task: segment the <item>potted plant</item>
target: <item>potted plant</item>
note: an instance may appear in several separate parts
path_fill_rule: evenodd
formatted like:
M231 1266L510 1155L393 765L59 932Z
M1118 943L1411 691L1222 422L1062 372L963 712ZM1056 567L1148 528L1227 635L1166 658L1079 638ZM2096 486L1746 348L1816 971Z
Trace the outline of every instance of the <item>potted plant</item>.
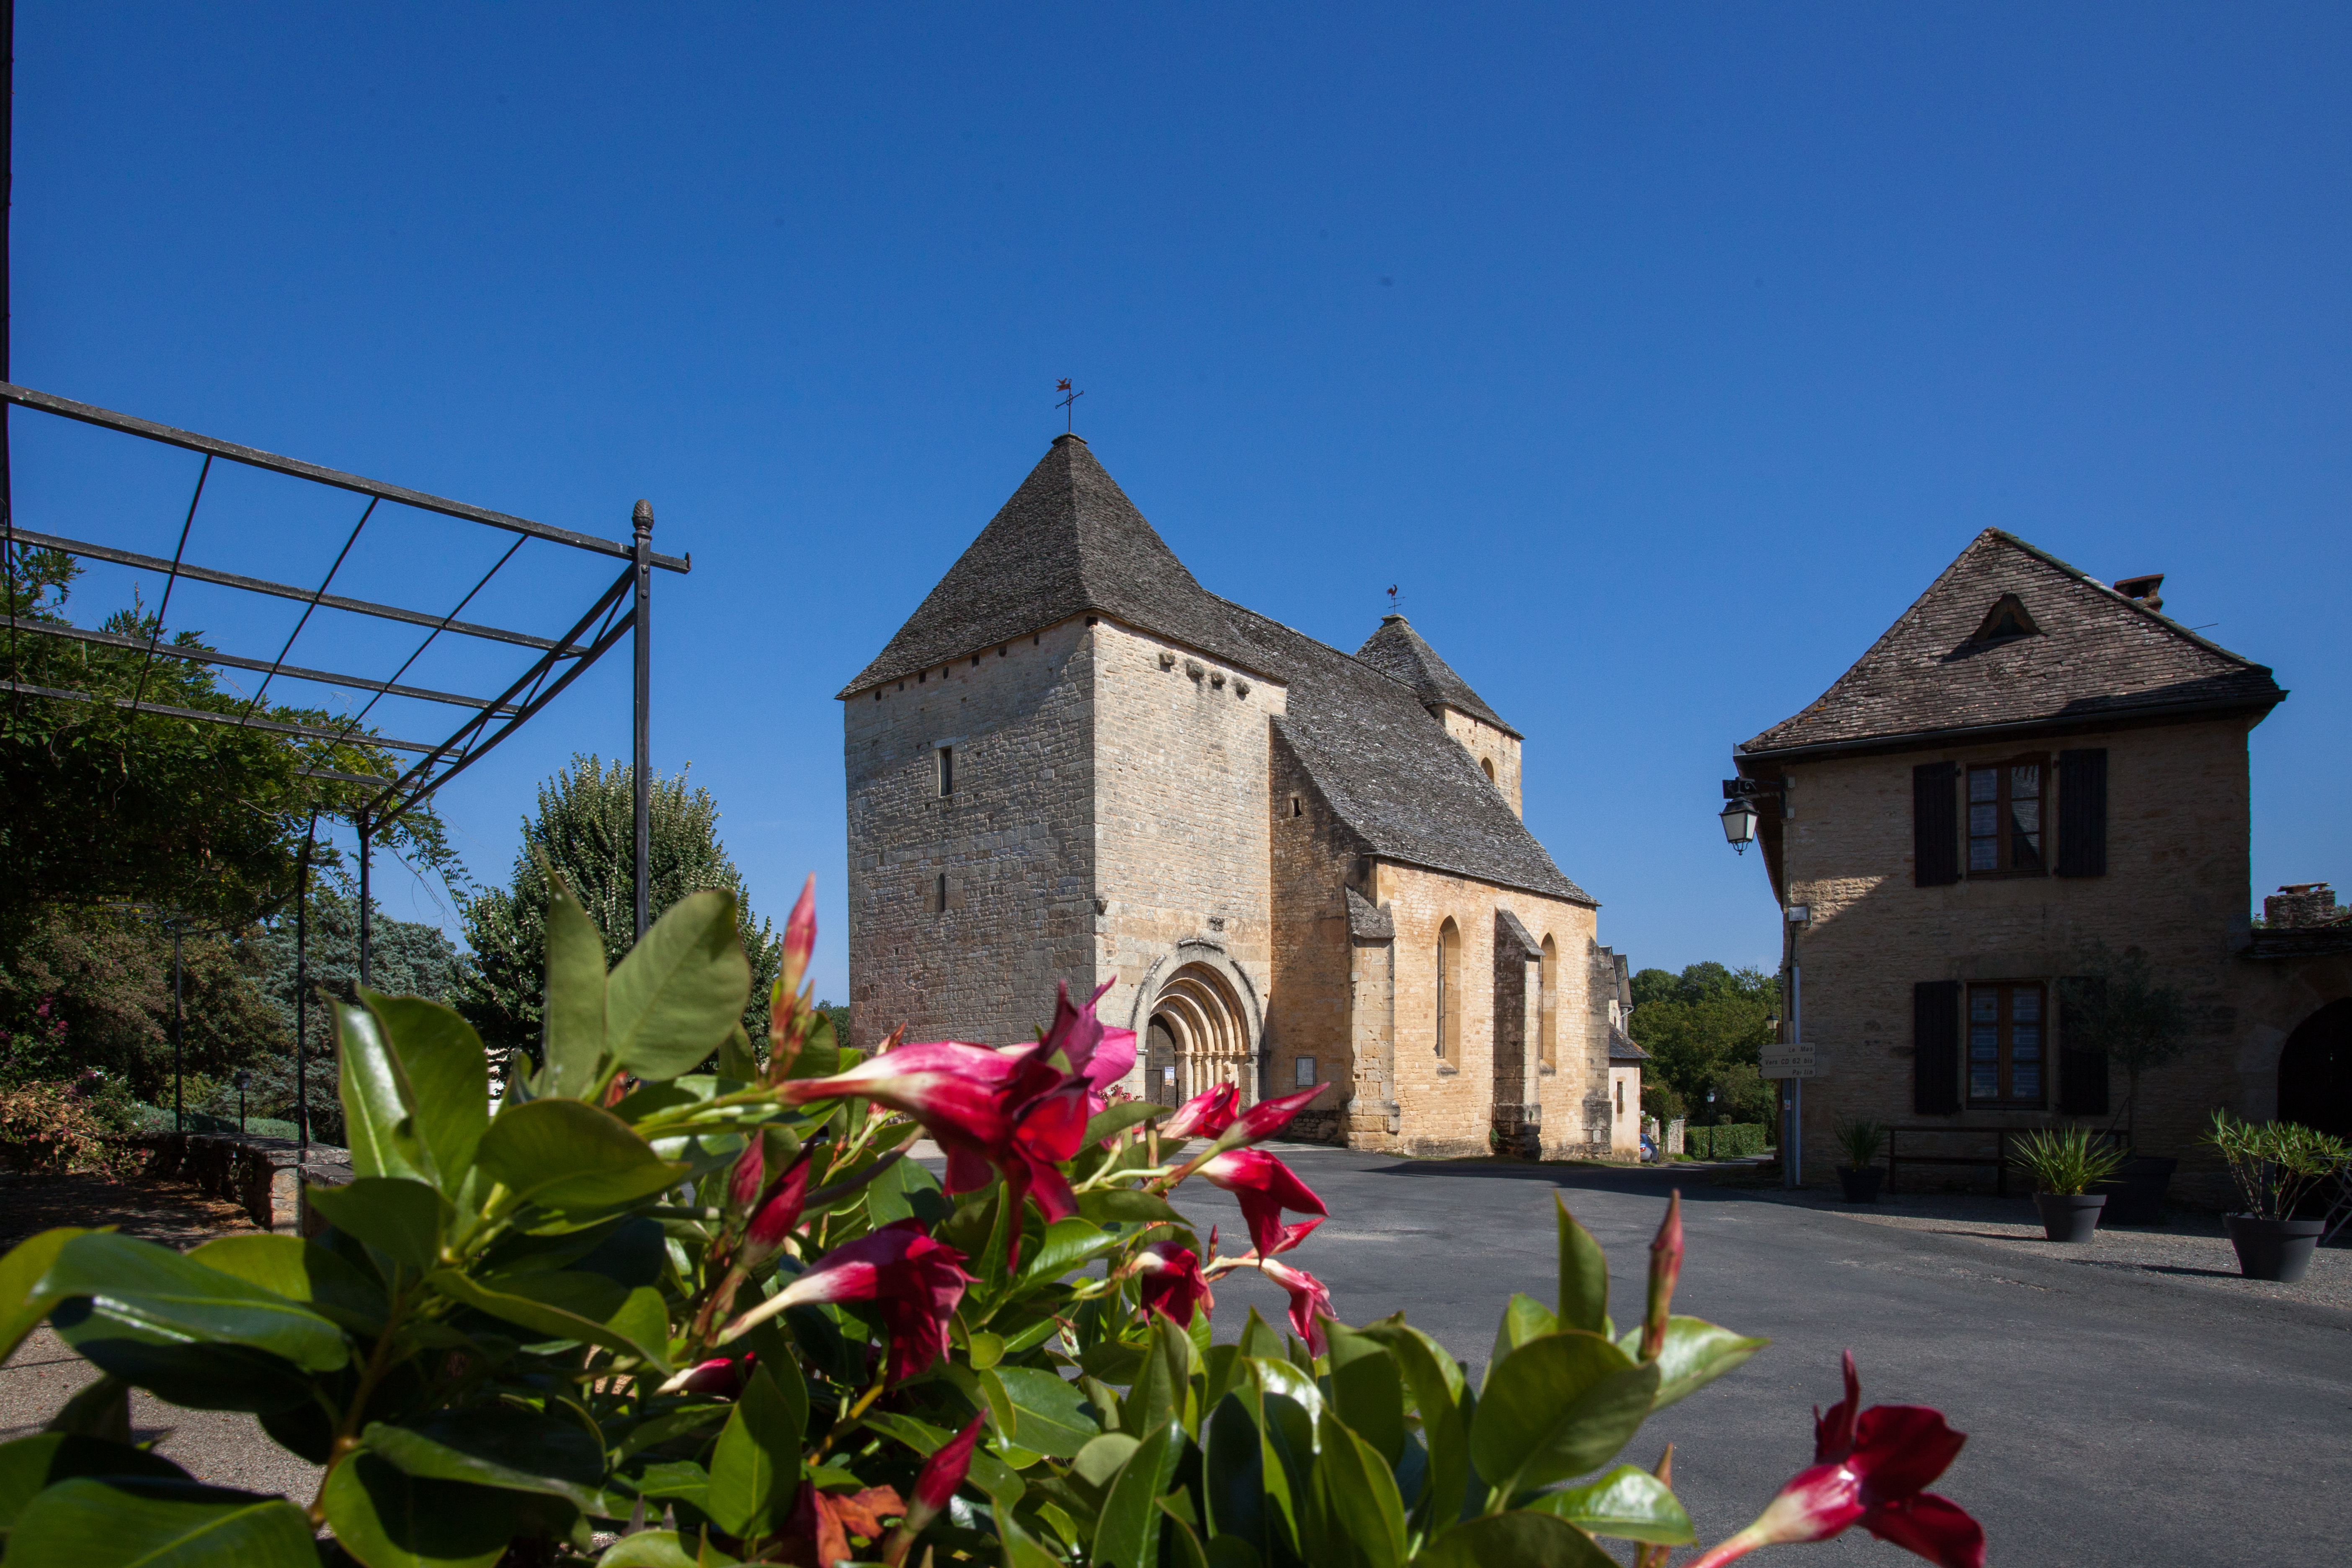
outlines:
M1886 1173L1874 1163L1886 1137L1884 1124L1864 1118L1837 1123L1833 1130L1835 1138L1846 1154L1847 1163L1835 1170L1847 1203L1876 1203Z
M2117 955L2095 940L2084 950L2081 975L2065 983L2062 1027L2066 1049L2092 1051L2121 1066L2126 1078L2125 1098L2109 1128L2123 1127L2130 1148L2111 1177L2100 1184L2109 1200L2101 1220L2105 1224L2160 1224L2161 1203L2179 1162L2176 1158L2137 1152L2135 1108L2141 1077L2177 1059L2190 1045L2189 1008L2182 992L2158 981L2144 952L2135 946Z
M2121 1150L2095 1143L2092 1130L2079 1127L2028 1132L2017 1144L2017 1162L2035 1181L2034 1201L2050 1241L2074 1244L2090 1242L2107 1200L2105 1194L2089 1190L2113 1174L2125 1159Z
M2324 1220L2294 1218L2299 1204L2324 1182L2352 1173L2352 1149L2342 1140L2292 1122L2251 1123L2217 1110L2212 1132L2204 1140L2221 1154L2248 1205L2244 1212L2225 1214L2224 1220L2245 1278L2292 1283L2302 1279L2326 1224Z

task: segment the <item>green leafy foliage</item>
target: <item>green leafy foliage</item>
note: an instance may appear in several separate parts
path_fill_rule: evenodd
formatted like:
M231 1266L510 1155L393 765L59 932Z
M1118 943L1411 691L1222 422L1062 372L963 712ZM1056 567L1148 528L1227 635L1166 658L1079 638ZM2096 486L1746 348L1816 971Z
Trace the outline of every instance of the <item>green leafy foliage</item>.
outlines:
M1560 1204L1555 1299L1510 1298L1484 1381L1402 1314L1353 1328L1301 1309L1286 1331L1249 1313L1235 1343L1212 1344L1207 1314L1181 1292L1144 1300L1170 1243L1198 1263L1204 1248L1168 1194L1212 1147L1160 1137L1164 1108L1124 1104L1097 1112L1058 1172L1078 1211L1050 1221L1032 1199L1012 1263L1013 1198L999 1173L957 1194L899 1152L915 1129L906 1112L805 1077L857 1066L801 993L779 1002L808 1045L773 1078L738 1032L751 976L729 893L679 899L641 946L611 965L596 921L557 881L547 902L542 1058L488 1114L480 1038L447 1006L364 991L338 1007L340 1085L356 1180L310 1194L324 1236L220 1237L186 1255L109 1233L49 1231L0 1258L0 1339L12 1344L45 1316L103 1373L39 1436L0 1446L0 1520L10 1563L490 1568L500 1560L642 1568L813 1561L1192 1568L1607 1564L1601 1537L1658 1547L1691 1542L1690 1520L1664 1481L1623 1460L1647 1417L1738 1366L1764 1343L1691 1317L1667 1317L1655 1352L1610 1321L1608 1258ZM190 1407L255 1411L269 1436L327 1471L315 1499L289 1501L202 1486L128 1442L130 1389ZM921 1480L962 1435L976 1445L940 1498ZM1202 1282L1261 1260L1209 1259Z
M1730 970L1709 961L1692 965L1676 974L1657 968L1637 972L1632 978L1633 1007L1627 1023L1628 1033L1651 1054L1644 1080L1669 1090L1693 1125L1727 1121L1758 1121L1769 1120L1769 1092L1758 1072L1761 1047L1773 1038L1772 1021L1780 1012L1778 978L1753 969Z

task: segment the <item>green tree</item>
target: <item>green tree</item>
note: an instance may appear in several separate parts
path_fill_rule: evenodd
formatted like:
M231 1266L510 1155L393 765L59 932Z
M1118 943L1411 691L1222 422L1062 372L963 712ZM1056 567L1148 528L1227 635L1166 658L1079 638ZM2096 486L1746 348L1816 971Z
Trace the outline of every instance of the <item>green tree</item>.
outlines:
M2067 1049L2095 1051L2111 1058L2125 1068L2127 1089L2115 1120L2136 1133L2135 1108L2142 1075L2176 1060L2190 1045L2190 1011L2183 992L2160 981L2143 950L2133 945L2119 955L2095 938L2084 946L2078 959L2079 974L2062 983L2063 1044Z
M1752 968L1734 971L1716 962L1702 962L1675 973L1661 969L1644 969L1633 977L1633 1009L1628 1021L1629 1033L1653 1056L1648 1074L1679 1098L1692 1120L1699 1123L1752 1121L1761 1047L1771 1039L1780 1005L1777 977ZM1717 1096L1712 1108L1706 1100L1711 1088Z
M373 787L318 776L317 770L391 777L400 767L360 729L342 743L117 706L128 700L203 712L325 725L340 721L323 710L262 704L221 688L210 666L143 646L161 632L158 618L138 606L109 616L95 631L117 641L76 640L27 628L72 626L63 610L80 566L61 551L20 551L0 579L0 605L21 623L0 636L0 660L21 685L88 694L95 702L14 692L0 700L0 954L18 952L43 909L134 902L173 912L212 928L239 930L283 903L295 888L297 852L313 815L346 816L375 794ZM437 819L423 808L404 815L378 842L412 861L443 868L452 864ZM208 650L197 632L177 631L162 647L186 651Z
M460 973L453 1004L494 1051L520 1047L536 1057L540 1047L549 871L560 875L603 931L608 968L619 962L635 942L633 770L617 761L608 767L593 755L575 755L570 767L540 786L537 815L525 819L510 889L488 889L464 900L461 916L470 952ZM690 787L684 773L654 779L651 795L650 913L656 919L690 892L721 889L736 897L739 936L752 967L753 985L742 1019L755 1042L765 1038L767 994L782 966L779 942L770 922L756 921L742 879L717 837L718 807L708 789Z

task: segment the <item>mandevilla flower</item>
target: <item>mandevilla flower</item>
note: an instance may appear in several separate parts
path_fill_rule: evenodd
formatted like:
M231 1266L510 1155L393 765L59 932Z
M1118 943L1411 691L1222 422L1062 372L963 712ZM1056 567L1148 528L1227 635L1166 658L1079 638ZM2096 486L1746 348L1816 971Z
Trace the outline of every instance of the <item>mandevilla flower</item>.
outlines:
M1176 1242L1160 1242L1142 1247L1135 1261L1140 1306L1148 1318L1154 1310L1164 1311L1181 1327L1190 1328L1199 1309L1213 1310L1213 1298L1196 1253Z
M1314 1275L1273 1259L1261 1259L1257 1266L1262 1272L1284 1289L1290 1298L1289 1321L1293 1329L1318 1357L1328 1353L1327 1337L1322 1327L1322 1320L1334 1317L1328 1290Z
M1981 1527L1954 1502L1922 1489L1944 1472L1967 1440L1933 1408L1913 1405L1877 1405L1855 1415L1859 1401L1858 1376L1849 1352L1844 1360L1846 1398L1825 1417L1816 1415L1816 1463L1791 1479L1756 1521L1690 1563L1685 1568L1717 1568L1762 1545L1827 1540L1858 1522L1874 1535L1948 1568L1983 1568L1985 1542Z
M1318 1084L1273 1100L1262 1100L1242 1111L1238 1119L1244 1129L1244 1135L1237 1146L1256 1143L1273 1136L1283 1129L1328 1086Z
M746 1352L740 1356L711 1358L699 1363L690 1369L677 1384L682 1392L734 1398L740 1394L756 1363L756 1352Z
M1680 1216L1679 1190L1671 1193L1667 1212L1651 1246L1646 1307L1641 1349L1643 1361L1654 1360L1664 1349L1672 1299L1677 1284L1684 1254L1684 1233Z
M947 1507L966 1477L985 1416L978 1414L956 1436L950 1439L927 1458L915 1482L913 1500L905 1508L905 1516L887 1544L883 1561L891 1568L902 1563L919 1533Z
M782 982L788 992L797 992L814 949L816 933L816 922L814 893L815 876L811 873L788 919L782 959Z
M966 1255L926 1235L919 1220L902 1220L835 1248L764 1302L730 1322L716 1338L722 1344L795 1305L872 1301L881 1314L889 1337L888 1381L895 1383L920 1373L949 1352L948 1322L972 1278L962 1268Z
M1285 1209L1320 1216L1328 1214L1324 1203L1279 1159L1258 1149L1234 1149L1213 1155L1200 1166L1200 1173L1212 1184L1236 1195L1255 1247L1261 1257L1272 1258L1297 1244L1320 1220L1286 1227L1280 1221Z
M1095 1006L1112 983L1106 982L1081 1009L1071 1003L1066 982L1058 987L1055 1021L1040 1040L1049 1055L1059 1053L1068 1064L1070 1070L1087 1081L1089 1114L1098 1114L1108 1106L1107 1089L1131 1070L1137 1055L1137 1037L1132 1030L1105 1028L1098 1020Z
M1229 1083L1219 1084L1187 1100L1160 1123L1160 1137L1171 1143L1181 1143L1196 1136L1214 1140L1229 1128L1237 1116L1238 1087Z

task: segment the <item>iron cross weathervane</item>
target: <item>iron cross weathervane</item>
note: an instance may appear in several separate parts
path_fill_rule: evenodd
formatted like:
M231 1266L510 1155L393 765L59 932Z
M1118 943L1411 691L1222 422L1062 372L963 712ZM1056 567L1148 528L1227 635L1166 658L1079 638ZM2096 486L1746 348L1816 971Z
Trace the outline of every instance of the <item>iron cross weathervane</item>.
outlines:
M1066 416L1066 433L1074 433L1074 405L1076 398L1086 395L1083 391L1073 390L1071 379L1062 378L1057 383L1056 390L1066 395L1055 406L1065 408Z

